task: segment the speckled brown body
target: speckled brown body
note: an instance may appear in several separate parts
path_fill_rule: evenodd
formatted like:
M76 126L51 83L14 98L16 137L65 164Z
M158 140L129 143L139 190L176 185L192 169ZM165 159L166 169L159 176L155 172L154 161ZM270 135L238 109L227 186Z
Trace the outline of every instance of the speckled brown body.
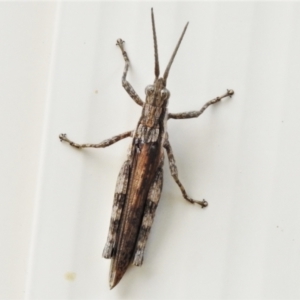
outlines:
M123 133L97 144L79 144L69 140L65 133L59 136L60 140L67 142L72 146L80 149L88 147L103 148L111 145L118 141L127 137L133 138L125 161L119 173L116 186L110 223L108 237L103 252L103 257L111 260L111 264L109 280L110 288L115 287L121 279L131 263L136 266L142 266L145 247L160 198L163 182L163 175L164 149L168 157L171 174L181 191L184 198L191 203L205 207L209 204L205 200L199 201L190 198L179 179L175 160L167 132L167 119L180 119L195 118L202 114L209 106L218 102L225 97L233 95L233 90L229 90L223 95L207 102L200 110L176 114L168 113L167 109L170 93L166 88L167 79L172 64L188 25L186 25L164 73L163 77L159 77L159 68L157 42L153 11L151 11L155 56L155 79L153 84L146 87L146 101L142 101L126 78L129 66L129 59L121 39L117 40L117 44L120 48L125 62L125 66L122 78L122 85L133 100L139 105L143 107L142 113L135 130Z
M135 155L128 190L128 195L126 200L123 214L121 218L121 224L117 239L116 249L116 253L111 263L110 281L113 285L117 284L122 277L132 260L137 241L138 236L141 226L142 219L144 214L144 210L149 190L154 178L160 163L162 146L158 143L147 144L141 145L140 152Z
M163 148L166 136L165 133L165 126L167 115L166 107L169 94L161 96L161 90L164 88L161 80L157 80L155 84L147 89L147 93L146 102L143 106L142 114L135 131L132 143L130 147L127 160L130 162L130 170L127 175L129 179L127 187L126 198L121 217L118 232L115 240L110 272L110 286L113 287L120 281L130 263L135 260L135 254L137 251L137 244L142 225L143 218L145 214L145 207L147 202L151 201L148 196L150 188L155 180L157 172L163 163ZM161 187L158 194L160 195Z

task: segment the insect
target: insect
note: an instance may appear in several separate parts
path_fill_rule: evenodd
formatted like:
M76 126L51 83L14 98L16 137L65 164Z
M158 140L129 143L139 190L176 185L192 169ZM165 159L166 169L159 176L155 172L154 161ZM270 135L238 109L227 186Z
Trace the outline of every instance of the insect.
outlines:
M167 119L180 119L195 118L202 114L207 107L218 102L223 98L234 95L234 90L229 90L223 95L207 102L200 110L181 113L168 113L167 107L170 94L166 87L169 72L188 25L186 24L164 73L160 78L160 73L157 40L153 10L151 8L151 18L154 43L155 73L154 83L147 86L145 90L146 96L145 103L136 93L126 78L129 67L129 59L124 47L124 40L117 39L117 45L120 49L125 62L125 66L122 78L122 84L129 95L138 105L142 106L142 113L135 130L126 132L96 144L78 144L72 141L64 133L59 136L60 140L68 143L72 146L80 149L89 147L96 148L102 148L107 147L127 137L132 138L127 157L119 173L116 186L108 236L103 252L103 257L111 259L111 265L109 279L110 288L116 287L131 263L136 266L142 266L145 248L161 193L163 182L164 149L166 151L172 176L182 192L183 198L202 207L209 205L205 200L199 201L190 198L178 177L178 173L175 160L168 137L167 124Z

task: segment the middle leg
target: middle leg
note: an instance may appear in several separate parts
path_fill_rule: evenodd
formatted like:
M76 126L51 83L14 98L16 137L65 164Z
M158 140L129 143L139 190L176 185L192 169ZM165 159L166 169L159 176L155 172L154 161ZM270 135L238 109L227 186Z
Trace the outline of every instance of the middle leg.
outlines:
M215 98L205 103L201 109L197 111L192 111L188 112L180 113L175 114L171 113L168 114L168 119L179 119L196 118L200 116L209 106L218 102L223 98L230 96L231 98L234 93L234 91L232 90L228 90L226 91L228 92L223 95Z
M66 134L60 134L59 137L60 141L64 141L70 144L71 146L79 149L84 148L104 148L109 146L127 137L128 137L132 136L133 132L134 131L127 131L127 132L120 134L109 139L103 141L97 144L79 144L72 141L68 139Z

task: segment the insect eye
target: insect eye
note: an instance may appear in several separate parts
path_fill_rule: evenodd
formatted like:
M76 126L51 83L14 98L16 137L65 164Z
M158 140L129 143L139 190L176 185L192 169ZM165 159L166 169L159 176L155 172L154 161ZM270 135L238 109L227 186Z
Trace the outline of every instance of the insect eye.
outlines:
M152 94L154 92L154 88L153 85L148 85L145 89L146 96L147 95Z
M170 93L167 89L163 89L162 91L161 89L161 96L163 100L164 98L164 100L168 98L169 98L170 94Z

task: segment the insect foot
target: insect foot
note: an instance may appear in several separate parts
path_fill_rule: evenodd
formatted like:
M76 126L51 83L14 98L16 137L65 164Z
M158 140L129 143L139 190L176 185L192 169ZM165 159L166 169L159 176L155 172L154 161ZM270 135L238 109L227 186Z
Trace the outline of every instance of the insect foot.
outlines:
M66 134L61 134L60 133L59 138L61 142L66 140Z
M217 103L218 102L222 99L226 97L230 97L231 98L234 93L235 92L231 89L227 89L227 93L221 96L214 98L216 99L211 100L211 104Z
M229 97L232 97L233 93L234 95L234 90L230 89L228 90L227 88L227 93Z
M201 201L193 200L192 198L188 197L186 197L186 201L187 199L190 203L195 204L197 204L201 206L203 208L207 207L208 206L208 202L204 199Z
M195 203L201 205L202 208L204 208L208 206L208 202L207 201L203 199L202 201L195 201Z
M60 133L59 138L61 142L64 141L68 143L72 146L79 149L82 147L80 145L73 142L68 139L66 134L61 134Z
M123 49L123 44L126 42L121 39L118 39L116 43L116 45L120 47L121 49L122 51Z

